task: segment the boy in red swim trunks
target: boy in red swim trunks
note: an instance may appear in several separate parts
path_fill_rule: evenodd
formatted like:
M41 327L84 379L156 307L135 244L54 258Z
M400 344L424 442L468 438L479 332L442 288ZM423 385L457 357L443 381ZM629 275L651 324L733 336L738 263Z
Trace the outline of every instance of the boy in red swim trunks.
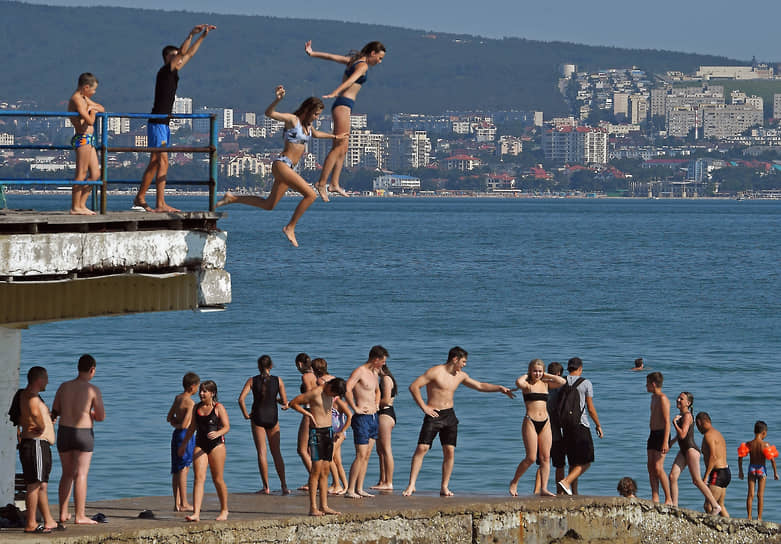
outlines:
M763 512L764 492L767 474L765 462L766 458L764 449L770 447L768 443L764 441L767 435L767 424L762 421L756 421L754 428L755 438L746 444L749 450L748 485L748 490L746 503L748 519L752 519L752 507L755 485L757 490L757 501L758 511L757 520L761 521ZM742 481L744 477L742 461L740 454L738 459L739 473L739 477ZM773 469L775 481L779 479L776 465L775 458L770 458Z

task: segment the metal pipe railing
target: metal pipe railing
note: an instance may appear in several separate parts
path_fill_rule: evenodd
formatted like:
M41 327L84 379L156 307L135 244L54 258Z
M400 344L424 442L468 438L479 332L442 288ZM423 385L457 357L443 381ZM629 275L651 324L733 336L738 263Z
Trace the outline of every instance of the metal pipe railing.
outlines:
M218 133L215 114L156 114L103 112L97 114L95 129L96 150L99 154L101 169L101 178L97 181L81 181L58 179L0 178L0 188L5 185L89 185L100 189L99 207L101 215L106 213L108 184L127 184L140 183L140 180L110 180L108 174L109 167L108 160L109 153L137 152L142 153L162 152L171 153L209 153L209 180L168 180L166 185L207 185L209 192L209 211L215 211L217 175L219 170L218 157ZM108 136L108 122L109 118L151 119L209 119L209 146L178 146L162 147L128 146L110 146ZM0 110L0 117L76 117L80 114L74 112L27 111L18 110ZM0 149L70 150L71 146L48 144L42 145L26 144L0 145ZM0 204L5 205L4 192L0 191ZM93 190L93 208L96 207L97 198Z

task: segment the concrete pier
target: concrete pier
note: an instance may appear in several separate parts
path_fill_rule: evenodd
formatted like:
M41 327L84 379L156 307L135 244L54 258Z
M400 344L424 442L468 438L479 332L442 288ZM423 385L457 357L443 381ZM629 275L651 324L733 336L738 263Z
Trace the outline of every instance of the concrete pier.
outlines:
M222 214L210 212L155 213L119 212L93 216L73 216L65 212L48 212L0 210L0 399L10 399L19 384L21 330L33 324L62 320L147 312L222 308L232 300L230 274L225 270L227 234L217 228L217 221ZM0 505L13 502L16 434L4 416L0 425Z
M90 526L67 525L67 529L48 535L24 535L21 529L0 531L0 540L8 544L38 542L69 544L110 543L296 543L300 544L387 543L434 544L447 543L480 544L603 544L610 543L633 544L689 543L716 544L781 543L781 527L775 524L720 518L693 511L657 505L645 500L630 500L617 497L596 497L516 498L473 495L448 498L422 494L407 498L397 493L359 500L337 497L329 498L329 506L342 512L340 516L308 517L308 497L300 492L288 497L252 494L233 494L229 496L230 519L226 522L211 521L218 513L218 501L213 494L206 495L200 523L186 523L183 513L172 512L172 497L146 497L88 503L89 516L101 511L109 523ZM153 510L156 519L138 519L141 510Z

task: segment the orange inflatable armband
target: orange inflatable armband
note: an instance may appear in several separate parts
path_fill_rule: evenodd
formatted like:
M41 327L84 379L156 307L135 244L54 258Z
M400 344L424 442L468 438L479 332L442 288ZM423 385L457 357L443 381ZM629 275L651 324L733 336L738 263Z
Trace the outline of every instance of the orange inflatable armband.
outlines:
M775 458L778 457L779 453L775 445L768 445L763 449L763 453L766 458L770 460Z
M750 451L748 446L747 446L745 442L741 443L738 449L738 454L739 458L742 458L748 456Z

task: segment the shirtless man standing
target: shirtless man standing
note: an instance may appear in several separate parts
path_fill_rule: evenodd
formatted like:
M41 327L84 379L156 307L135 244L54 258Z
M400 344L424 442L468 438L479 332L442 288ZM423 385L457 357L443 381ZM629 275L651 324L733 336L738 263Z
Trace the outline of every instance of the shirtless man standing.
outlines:
M454 391L462 384L481 392L500 392L514 399L512 391L506 387L477 381L471 378L462 370L467 362L467 352L459 347L453 347L449 352L447 362L430 368L408 386L413 398L425 415L418 442L411 464L409 484L402 494L410 497L416 490L415 485L424 457L429 450L435 436L439 432L443 453L442 478L440 496L453 496L448 487L453 468L456 443L458 422L454 410ZM420 390L425 385L427 390L427 402L424 402Z
M100 390L89 382L95 376L96 362L92 355L84 354L78 361L78 377L61 385L56 394L53 405L53 414L60 418L57 436L57 446L60 456L62 468L62 475L59 487L59 521L63 523L69 520L68 505L72 488L75 504L75 524L95 524L95 521L86 516L87 475L89 470L94 445L93 422L105 420L105 412Z
M367 362L355 369L347 381L345 399L354 413L351 425L353 431L356 453L354 461L350 469L348 487L345 496L351 498L360 498L374 495L362 489L368 465L370 456L375 441L378 437L378 413L380 401L380 393L378 376L380 368L386 363L388 352L384 347L378 345L371 348Z
M699 431L703 434L702 451L703 457L706 467L706 476L705 481L714 497L721 507L720 515L724 517L730 517L725 506L726 488L731 480L731 473L728 465L726 443L721 433L712 426L711 418L707 412L700 412L696 415L695 423ZM706 512L711 513L711 505L707 500L704 507Z
M48 482L52 464L50 445L54 443L54 430L49 411L39 394L46 389L48 382L48 372L41 366L33 366L28 372L28 386L19 392L19 417L18 425L21 429L19 447L19 455L22 466L26 488L26 520L25 533L49 533L54 529L61 529L63 526L55 521L50 512L48 501ZM36 518L37 510L41 513L44 523L39 525Z

